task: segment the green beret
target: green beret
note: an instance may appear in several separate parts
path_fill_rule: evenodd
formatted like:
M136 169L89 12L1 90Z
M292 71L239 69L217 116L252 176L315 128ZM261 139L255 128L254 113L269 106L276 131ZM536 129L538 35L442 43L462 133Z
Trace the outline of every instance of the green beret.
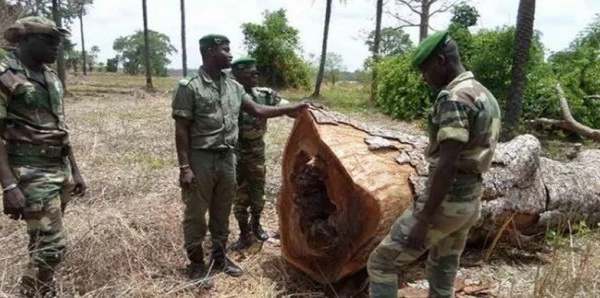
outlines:
M234 69L241 70L253 65L256 65L257 60L249 56L245 56L247 57L242 57L237 59L233 61L231 65L233 70Z
M6 29L3 35L8 42L12 44L18 43L21 38L27 35L36 34L42 34L60 37L64 37L70 35L70 32L66 29L56 26L54 21L42 17L33 16L20 19Z
M218 34L210 34L202 37L199 41L200 47L201 49L205 49L217 46L223 44L229 44L230 42L228 38L226 36Z
M449 35L448 31L441 31L435 33L431 35L421 42L415 51L412 61L412 65L417 68L423 63L427 60L427 59L434 51L439 45L449 40Z

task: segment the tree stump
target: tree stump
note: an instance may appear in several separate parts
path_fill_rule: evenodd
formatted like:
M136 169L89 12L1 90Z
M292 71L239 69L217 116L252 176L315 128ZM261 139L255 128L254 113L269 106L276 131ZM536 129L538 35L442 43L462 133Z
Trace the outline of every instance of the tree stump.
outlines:
M426 137L375 128L355 121L341 114L320 109L312 108L298 116L285 148L282 163L282 188L278 204L282 253L286 260L318 282L325 283L335 282L364 268L369 255L386 234L394 221L412 204L415 197L424 193L429 166L423 155L428 141ZM482 218L471 231L470 242L481 242L494 237L509 219L509 228L517 235L536 233L550 226L555 227L566 220L598 222L600 215L600 180L596 172L600 162L600 150L583 151L573 162L564 163L540 157L541 148L538 140L530 135L523 135L498 146L494 157L492 169L484 175L485 188L482 199Z

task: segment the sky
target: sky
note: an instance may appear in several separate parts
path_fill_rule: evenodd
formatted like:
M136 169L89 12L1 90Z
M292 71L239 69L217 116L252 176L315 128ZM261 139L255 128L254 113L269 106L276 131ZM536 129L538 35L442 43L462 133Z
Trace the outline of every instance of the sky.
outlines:
M201 60L198 50L198 39L205 34L220 33L230 37L233 58L246 55L241 27L242 23L262 23L264 10L274 11L282 8L286 10L289 24L299 30L301 44L305 58L310 54L320 54L325 10L325 0L226 0L210 1L186 0L186 9L188 66L192 69L200 66ZM338 1L334 0L329 35L328 51L340 54L347 70L361 69L364 61L369 55L368 49L364 42L364 36L375 27L375 0L354 0ZM129 35L143 28L143 20L140 0L95 0L84 20L84 28L87 48L96 45L100 48L99 62L115 56L112 46L115 39L121 36ZM536 8L535 29L542 32L542 41L550 51L558 51L567 47L580 31L593 21L595 15L600 13L600 0L538 0ZM170 57L171 63L170 68L181 68L180 8L178 0L147 0L149 28L168 35L178 51ZM481 15L478 23L472 30L515 24L519 0L471 0L471 5L475 6ZM434 15L430 21L433 29L444 29L448 25L451 13ZM80 33L78 24L73 24L72 40L80 46ZM397 26L398 22L388 15L383 18L383 26ZM418 39L418 28L406 28L415 44ZM399 7L394 0L386 0L384 11Z

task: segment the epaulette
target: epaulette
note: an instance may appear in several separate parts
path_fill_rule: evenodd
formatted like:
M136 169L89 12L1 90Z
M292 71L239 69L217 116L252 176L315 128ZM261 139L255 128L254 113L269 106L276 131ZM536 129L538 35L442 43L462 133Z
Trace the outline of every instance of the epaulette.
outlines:
M197 78L195 77L188 77L181 79L178 84L182 86L188 86L194 78Z
M254 87L255 91L260 92L261 92L269 94L273 91L273 89L266 87Z

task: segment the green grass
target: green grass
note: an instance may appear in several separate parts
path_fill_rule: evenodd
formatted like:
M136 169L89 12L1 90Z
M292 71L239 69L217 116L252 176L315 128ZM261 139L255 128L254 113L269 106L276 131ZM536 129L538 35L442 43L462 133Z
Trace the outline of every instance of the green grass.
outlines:
M323 84L321 91L321 97L316 99L309 99L314 102L322 104L331 109L342 112L363 113L367 114L377 110L374 104L370 102L370 91L367 86L345 82L340 82L335 85L329 85ZM299 101L311 95L312 90L286 90L281 92L281 95L285 98L292 101Z

